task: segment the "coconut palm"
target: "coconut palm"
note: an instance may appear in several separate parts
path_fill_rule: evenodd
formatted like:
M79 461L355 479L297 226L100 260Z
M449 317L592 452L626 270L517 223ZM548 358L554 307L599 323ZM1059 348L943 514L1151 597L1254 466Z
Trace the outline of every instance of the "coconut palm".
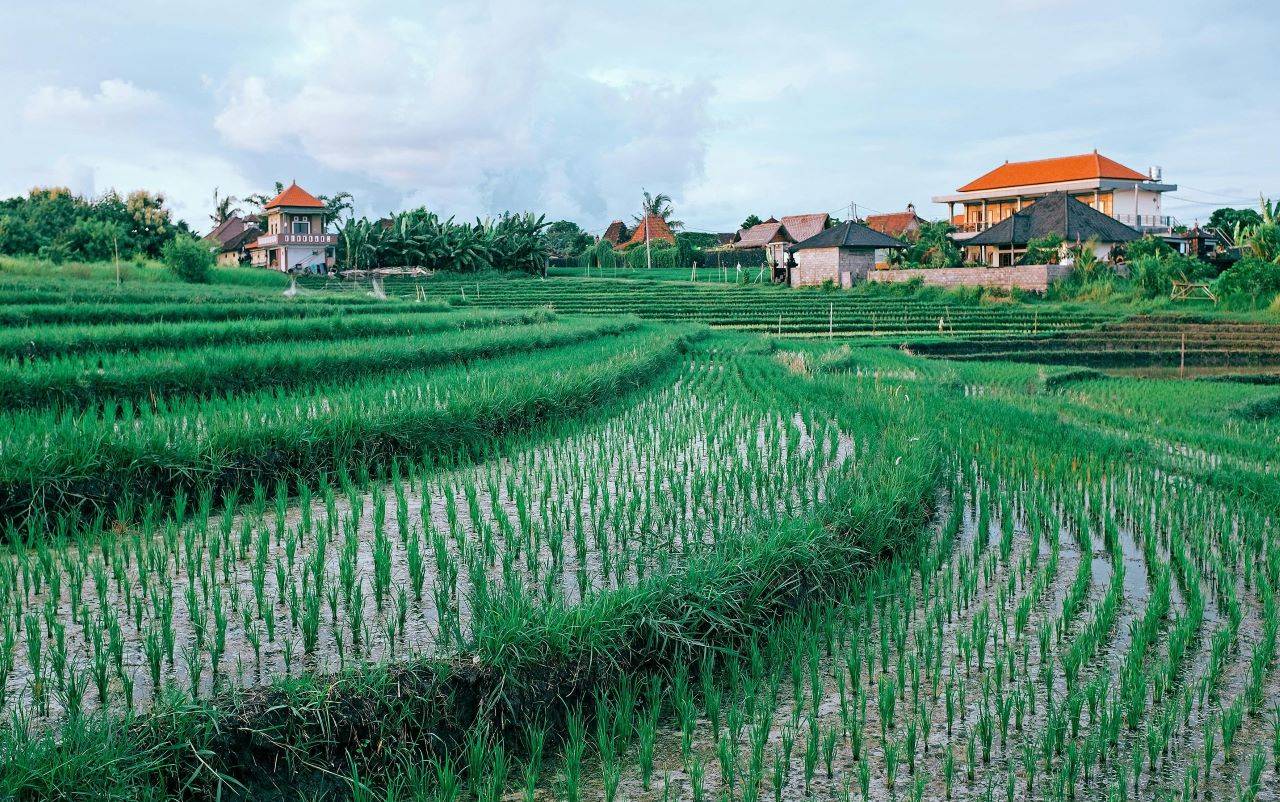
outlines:
M237 206L237 199L232 196L220 196L219 189L215 186L214 195L214 212L209 216L215 227L220 225L233 216L241 213L241 209Z
M646 216L652 215L661 218L672 231L683 229L683 222L672 218L674 211L671 197L664 193L653 195L644 190L641 214L633 217L633 221L640 224Z

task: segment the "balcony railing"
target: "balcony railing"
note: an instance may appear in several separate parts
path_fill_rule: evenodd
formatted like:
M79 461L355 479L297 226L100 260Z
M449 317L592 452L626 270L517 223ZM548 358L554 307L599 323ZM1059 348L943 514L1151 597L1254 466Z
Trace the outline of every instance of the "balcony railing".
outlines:
M1150 215L1116 214L1114 217L1121 222L1137 229L1158 230L1168 231L1178 224L1175 217L1163 215Z
M1178 223L1177 219L1171 216L1163 215L1149 215L1115 214L1112 217L1120 222L1140 230L1170 232ZM954 224L955 233L962 234L976 234L989 228L1002 220L992 220L988 221L965 221Z
M337 241L337 236L333 234L302 234L283 233L279 234L266 234L259 237L257 241L257 247L292 246L304 246L308 245L323 246L335 245Z

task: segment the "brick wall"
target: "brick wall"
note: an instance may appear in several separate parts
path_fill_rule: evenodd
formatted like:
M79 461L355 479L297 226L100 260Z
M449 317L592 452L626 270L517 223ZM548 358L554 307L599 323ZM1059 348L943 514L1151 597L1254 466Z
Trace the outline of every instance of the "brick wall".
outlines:
M810 248L797 251L793 254L797 265L791 270L791 287L819 285L828 280L848 289L857 281L862 280L874 266L874 252L870 250L860 250L834 247L830 248Z
M1073 268L1065 265L1024 265L1020 266L997 268L953 268L873 270L866 276L869 281L888 283L906 282L919 278L927 285L948 287L963 286L989 286L1007 289L1015 288L1036 292L1045 292L1050 283L1066 277Z

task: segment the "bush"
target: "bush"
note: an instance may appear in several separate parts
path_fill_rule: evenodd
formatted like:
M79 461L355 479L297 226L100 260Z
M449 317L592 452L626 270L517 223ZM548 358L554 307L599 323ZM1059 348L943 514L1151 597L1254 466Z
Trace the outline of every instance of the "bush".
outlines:
M184 281L192 283L207 283L215 262L213 252L204 244L190 237L179 236L167 243L162 250L162 259L167 268Z
M1214 289L1222 297L1249 298L1254 304L1263 299L1268 299L1280 292L1280 264L1272 261L1266 261L1253 256L1246 256L1222 274L1214 284Z

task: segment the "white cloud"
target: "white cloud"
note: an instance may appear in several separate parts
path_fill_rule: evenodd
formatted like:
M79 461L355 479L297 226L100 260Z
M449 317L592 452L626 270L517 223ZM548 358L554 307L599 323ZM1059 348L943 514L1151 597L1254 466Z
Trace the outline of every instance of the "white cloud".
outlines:
M127 81L110 79L101 81L96 94L87 95L79 89L54 86L42 86L32 94L23 110L24 119L29 122L47 124L76 124L111 123L135 115L154 111L162 105L159 94L142 89Z
M602 219L625 211L610 207L623 183L625 196L637 195L644 180L673 193L700 172L704 146L706 85L689 83L679 88L648 77L594 79L573 73L557 55L566 7L490 1L473 7L444 9L417 21L376 22L361 8L326 8L326 30L261 71L239 77L225 86L225 103L214 124L229 145L256 153L296 148L329 169L362 176L401 193L406 204L424 203L461 216L524 208ZM318 13L308 4L308 18Z

